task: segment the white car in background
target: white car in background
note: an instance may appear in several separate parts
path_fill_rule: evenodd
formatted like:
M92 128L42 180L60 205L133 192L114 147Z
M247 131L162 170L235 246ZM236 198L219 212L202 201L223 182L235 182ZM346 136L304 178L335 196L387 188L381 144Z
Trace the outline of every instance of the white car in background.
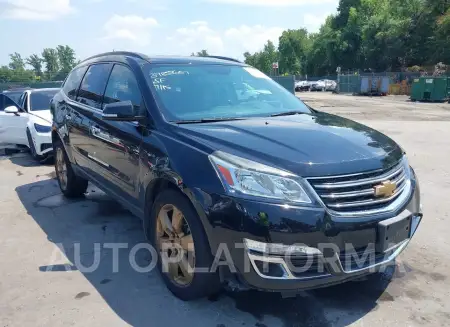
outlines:
M320 81L312 82L311 87L311 91L334 91L336 88L337 84L335 81L331 80L318 80Z
M42 162L52 155L53 150L51 136L51 131L52 119L50 109L50 102L54 95L58 92L59 88L49 88L45 89L33 89L24 91L18 101L16 106L9 102L5 105L0 102L0 144L10 144L28 147L33 157L37 160Z

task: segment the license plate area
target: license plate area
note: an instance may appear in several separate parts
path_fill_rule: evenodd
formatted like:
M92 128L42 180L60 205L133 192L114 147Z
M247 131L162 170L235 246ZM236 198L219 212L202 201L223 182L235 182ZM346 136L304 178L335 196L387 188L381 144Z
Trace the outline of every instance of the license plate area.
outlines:
M408 213L389 219L379 222L378 227L378 239L376 249L377 253L382 253L386 252L399 243L409 238L410 236L412 214Z

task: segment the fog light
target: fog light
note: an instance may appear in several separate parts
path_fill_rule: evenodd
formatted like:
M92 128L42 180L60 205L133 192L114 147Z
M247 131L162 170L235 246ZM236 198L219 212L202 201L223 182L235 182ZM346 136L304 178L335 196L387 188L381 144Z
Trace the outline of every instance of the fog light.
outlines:
M264 274L265 276L274 277L282 277L286 275L286 274L281 264L276 263L266 262L258 260L255 260L255 264L260 273Z
M248 250L254 251L259 253L268 254L281 255L288 254L293 255L297 254L302 255L318 255L322 253L316 248L310 247L302 244L286 245L281 244L277 243L268 243L256 241L248 239L244 239L244 243Z

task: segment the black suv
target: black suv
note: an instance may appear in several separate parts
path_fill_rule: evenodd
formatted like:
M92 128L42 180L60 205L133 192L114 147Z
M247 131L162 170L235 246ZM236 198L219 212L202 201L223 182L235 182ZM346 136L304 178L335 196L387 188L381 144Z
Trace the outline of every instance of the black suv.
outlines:
M258 70L235 60L222 57L153 57L127 52L111 52L91 57L75 67L52 102L55 167L61 191L68 197L83 196L90 180L142 219L146 236L158 255L158 267L168 288L179 298L186 300L202 297L217 291L223 284L270 291L287 292L336 284L378 271L391 263L410 241L422 218L418 181L401 147L385 135L353 121L314 110Z

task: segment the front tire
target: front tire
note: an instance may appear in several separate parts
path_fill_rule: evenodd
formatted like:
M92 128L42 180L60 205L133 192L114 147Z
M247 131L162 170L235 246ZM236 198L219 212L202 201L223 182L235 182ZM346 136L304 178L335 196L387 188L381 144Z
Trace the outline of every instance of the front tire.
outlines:
M187 198L175 190L166 190L157 196L149 217L150 221L148 234L151 242L158 254L158 269L168 289L177 297L182 300L187 301L205 297L217 293L221 288L218 270L210 272L214 259L208 241L200 219ZM179 258L177 263L170 263L170 259L174 260L174 255ZM191 275L186 268L191 268ZM204 270L199 273L198 269Z
M63 144L59 140L54 143L55 157L54 162L55 166L55 170L57 178L61 191L65 196L69 198L73 198L80 197L84 195L87 189L88 185L88 181L76 175L75 174L72 167L65 150Z

